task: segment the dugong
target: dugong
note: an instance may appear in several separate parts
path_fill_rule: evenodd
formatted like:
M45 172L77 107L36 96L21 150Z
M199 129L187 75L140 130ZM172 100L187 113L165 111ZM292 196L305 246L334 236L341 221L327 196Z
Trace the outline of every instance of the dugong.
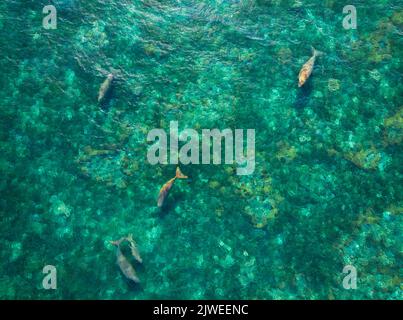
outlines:
M98 102L102 102L110 90L114 79L114 75L111 73L109 73L107 77L100 87L98 97Z

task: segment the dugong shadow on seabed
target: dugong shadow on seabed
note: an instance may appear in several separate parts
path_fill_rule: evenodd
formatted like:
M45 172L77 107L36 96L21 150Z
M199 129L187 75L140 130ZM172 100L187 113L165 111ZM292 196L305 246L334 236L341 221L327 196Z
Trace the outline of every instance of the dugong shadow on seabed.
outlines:
M110 88L105 95L102 100L98 102L100 109L105 112L109 111L110 106L112 101L114 97L115 88L115 84L113 83L112 83Z
M180 194L176 194L175 197L169 198L167 198L167 199L162 207L157 209L158 211L159 216L162 218L166 216L169 212L174 211L174 210L185 197L184 195Z
M134 282L127 279L126 279L123 274L122 277L126 284L128 288L132 291L140 293L140 292L144 291L142 284L142 282L138 283L134 283Z
M143 287L142 282L138 283L134 283L134 282L127 279L126 279L124 275L122 275L122 279L123 279L127 286L131 291L137 292L141 293L140 292L144 291ZM141 282L141 279L140 280Z
M294 107L298 110L303 110L306 106L309 101L312 90L313 90L312 79L311 79L305 83L302 87L297 89L297 95L296 99L294 103Z

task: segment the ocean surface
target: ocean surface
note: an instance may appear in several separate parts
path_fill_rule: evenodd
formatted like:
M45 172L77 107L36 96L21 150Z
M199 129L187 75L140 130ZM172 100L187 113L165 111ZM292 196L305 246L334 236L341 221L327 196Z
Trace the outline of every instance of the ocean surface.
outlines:
M0 8L0 299L402 299L403 189L403 81L403 2L396 0L337 1L267 0L114 0L2 0ZM150 146L147 135L154 127L169 131L170 121L177 121L180 129L255 129L255 171L249 175L236 175L237 164L178 164L188 179L175 181L162 208L156 207L160 187L175 175L176 163L151 165L146 156ZM140 284L127 280L116 263L116 247L109 242L132 234L143 262L136 262L131 255L128 241L121 244L121 252L135 268ZM316 59L312 75L302 88L298 88L298 73L305 62L312 56L312 47L324 53ZM343 28L343 6L353 3L357 10L357 29ZM43 6L51 4L57 9L57 29L43 28ZM46 289L44 266L53 265L57 271L57 289ZM98 90L110 72L115 76L107 99L98 104ZM357 271L356 289L345 289L346 265Z

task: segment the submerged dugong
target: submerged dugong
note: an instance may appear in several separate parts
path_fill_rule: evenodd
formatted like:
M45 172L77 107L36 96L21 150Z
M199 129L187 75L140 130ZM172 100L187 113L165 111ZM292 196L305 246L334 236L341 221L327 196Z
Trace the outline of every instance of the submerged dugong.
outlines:
M100 87L98 97L98 102L100 102L103 100L110 90L114 79L114 75L111 73L109 73L107 77Z
M168 195L170 190L172 187L176 179L187 179L188 177L183 174L180 170L179 167L177 167L175 177L171 179L163 185L161 189L160 190L157 202L159 208L161 208L163 206L164 202Z
M123 238L117 241L112 241L111 243L117 247L116 250L116 262L124 276L135 283L140 283L140 279L139 279L133 266L123 254L120 248L120 243L125 240L127 238Z
M317 57L323 54L321 51L319 51L312 47L312 57L305 63L300 71L299 76L299 80L298 87L302 87L308 79L310 76L313 70L314 65Z

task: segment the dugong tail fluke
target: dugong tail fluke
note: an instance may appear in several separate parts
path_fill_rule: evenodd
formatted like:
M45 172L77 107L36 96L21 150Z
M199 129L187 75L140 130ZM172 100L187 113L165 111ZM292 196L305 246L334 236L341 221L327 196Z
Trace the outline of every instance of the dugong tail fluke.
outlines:
M114 75L111 73L109 73L107 77L100 87L98 97L98 102L102 102L105 98L109 92L112 86L112 83L114 79Z
M312 55L316 57L320 56L324 54L322 51L317 50L312 46L311 45Z

